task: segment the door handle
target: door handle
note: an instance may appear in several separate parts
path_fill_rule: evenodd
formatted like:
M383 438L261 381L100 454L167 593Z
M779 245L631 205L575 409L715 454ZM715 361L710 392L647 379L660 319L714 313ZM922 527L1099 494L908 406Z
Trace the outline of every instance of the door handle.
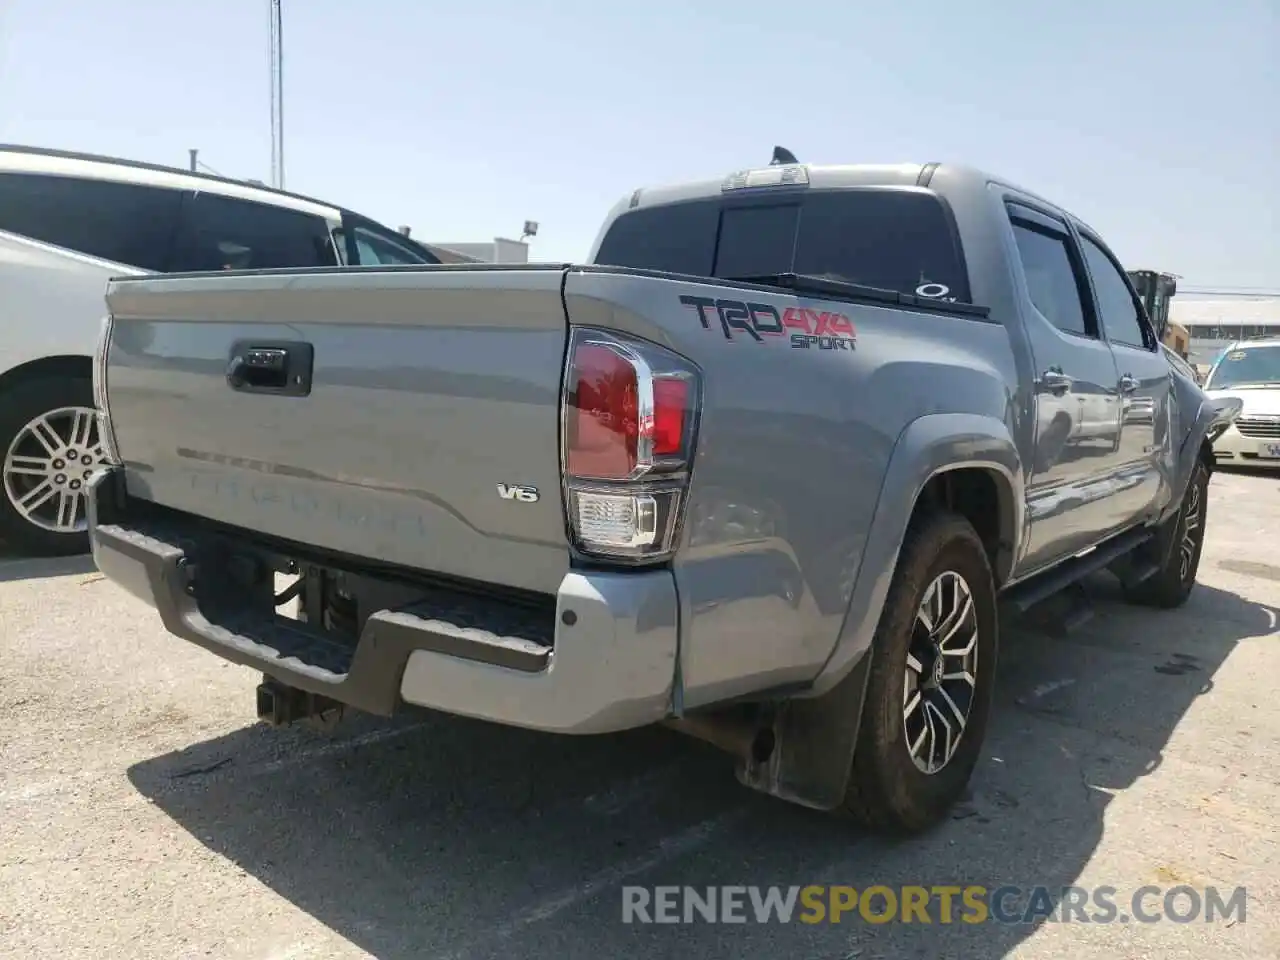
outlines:
M1139 382L1130 375L1126 374L1121 377L1119 381L1119 388L1122 393L1131 393L1138 389Z
M1069 391L1073 380L1059 370L1049 369L1042 374L1040 380L1043 387L1051 393L1060 394Z

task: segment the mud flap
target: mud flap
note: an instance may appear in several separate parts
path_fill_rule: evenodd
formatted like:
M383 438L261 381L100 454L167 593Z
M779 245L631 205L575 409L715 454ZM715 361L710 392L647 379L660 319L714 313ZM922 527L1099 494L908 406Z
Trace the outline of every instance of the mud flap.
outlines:
M782 703L773 717L774 750L764 763L745 762L738 767L738 780L747 787L803 806L823 810L833 810L843 803L859 733L871 657L869 649L842 680L824 695L814 698L793 698Z

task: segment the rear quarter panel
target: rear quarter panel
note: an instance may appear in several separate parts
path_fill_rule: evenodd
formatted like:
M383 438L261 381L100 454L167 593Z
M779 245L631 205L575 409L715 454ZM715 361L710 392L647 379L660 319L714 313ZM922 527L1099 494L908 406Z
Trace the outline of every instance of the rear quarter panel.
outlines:
M105 290L109 277L140 274L134 269L74 253L0 231L0 375L32 361L48 356L93 356L102 320L106 315Z
M991 438L1017 466L1011 438L1014 401L1005 384L1017 383L1013 354L1004 325L955 315L924 313L791 296L769 289L728 287L698 281L592 270L570 272L564 292L570 322L621 330L663 344L693 360L703 371L705 396L688 511L675 567L681 614L681 707L692 708L742 695L809 682L830 658L849 608L881 497L902 493L884 489L896 451L909 425L938 414L970 415L948 442ZM731 298L776 308L842 313L851 319L855 332L852 349L795 349L787 335L757 339L738 330L728 337L715 318L705 327L695 309L682 305L681 297ZM929 459L924 446L911 452L916 464ZM971 442L970 457L984 445Z

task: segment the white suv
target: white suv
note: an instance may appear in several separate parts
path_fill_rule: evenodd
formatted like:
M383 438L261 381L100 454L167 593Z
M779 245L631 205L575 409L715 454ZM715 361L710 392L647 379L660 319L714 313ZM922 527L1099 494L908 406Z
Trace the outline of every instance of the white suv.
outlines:
M1280 469L1280 336L1237 341L1221 354L1206 377L1204 388L1210 397L1216 399L1238 397L1244 405L1232 426L1214 442L1214 452L1217 463Z
M67 554L88 550L82 485L100 457L90 363L104 312L105 282L113 276L159 272L214 271L231 268L284 268L440 262L431 250L380 224L333 205L252 184L165 167L44 149L0 145L0 538L26 553Z

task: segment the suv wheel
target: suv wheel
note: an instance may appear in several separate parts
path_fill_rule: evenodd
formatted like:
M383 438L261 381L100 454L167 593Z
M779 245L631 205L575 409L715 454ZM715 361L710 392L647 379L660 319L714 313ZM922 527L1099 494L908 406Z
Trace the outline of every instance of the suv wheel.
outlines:
M0 397L0 538L22 553L48 556L79 554L88 552L86 481L106 458L100 444L91 380L81 377L43 379L19 384Z
M1205 537L1210 471L1203 461L1197 461L1177 513L1150 543L1150 548L1156 555L1160 567L1154 575L1126 590L1126 598L1134 603L1165 608L1175 608L1185 603L1195 585ZM1143 557L1145 545L1138 555Z
M983 544L969 523L956 515L932 513L912 520L873 644L863 713L844 809L871 827L917 832L940 820L964 792L979 757L990 711L998 646L998 626L994 579Z

